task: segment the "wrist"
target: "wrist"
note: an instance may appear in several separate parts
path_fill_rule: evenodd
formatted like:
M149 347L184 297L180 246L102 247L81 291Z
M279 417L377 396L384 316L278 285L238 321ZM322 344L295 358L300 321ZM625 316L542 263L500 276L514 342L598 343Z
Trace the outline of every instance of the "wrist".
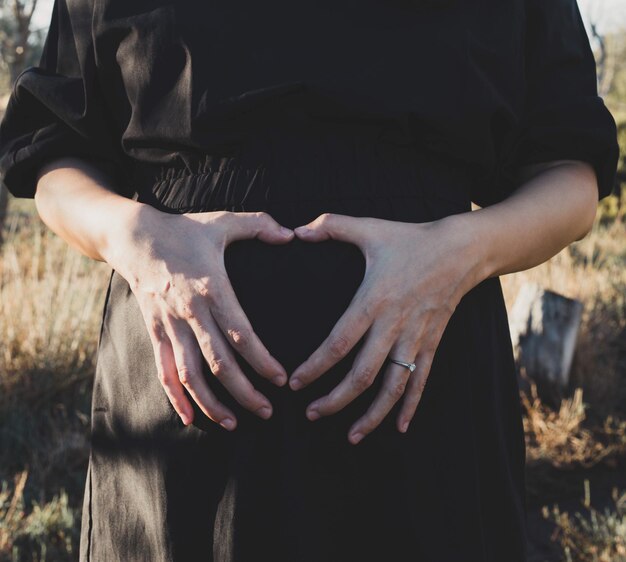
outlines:
M452 251L461 256L465 269L461 289L463 294L486 279L493 276L496 270L493 263L492 255L489 237L484 235L478 211L470 211L462 213L453 214L436 221L449 238L453 247Z
M115 198L113 202L115 206L111 213L111 224L103 238L100 252L103 260L125 277L129 264L137 260L133 255L133 251L138 245L140 236L146 224L150 224L152 215L161 214L161 212L149 205L130 199Z

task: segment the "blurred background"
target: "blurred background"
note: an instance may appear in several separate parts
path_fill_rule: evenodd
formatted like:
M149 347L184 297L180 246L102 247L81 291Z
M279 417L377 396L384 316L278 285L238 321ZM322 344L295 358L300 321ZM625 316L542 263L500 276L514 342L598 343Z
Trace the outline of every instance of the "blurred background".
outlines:
M599 91L618 122L622 155L614 193L600 203L593 231L539 267L502 277L518 369L527 445L527 497L531 538L530 562L549 561L626 562L626 268L626 0L578 0L596 57ZM45 227L39 219L33 201L13 198L0 188L0 562L77 561L80 515L89 448L90 396L102 310L110 267L81 256ZM37 64L51 14L52 0L0 0L0 118L14 79L25 67Z

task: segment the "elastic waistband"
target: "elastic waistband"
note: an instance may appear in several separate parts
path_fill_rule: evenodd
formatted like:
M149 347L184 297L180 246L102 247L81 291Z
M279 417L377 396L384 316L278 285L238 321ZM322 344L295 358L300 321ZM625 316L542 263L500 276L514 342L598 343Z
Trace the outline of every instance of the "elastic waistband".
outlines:
M408 140L396 131L392 122L312 119L299 113L282 112L280 119L248 122L245 129L233 129L229 137L204 152L180 151L172 164L137 162L132 171L132 180L140 200L166 211L181 212L227 209L261 209L269 203L318 201L344 199L411 198L421 197L438 198L450 203L452 210L470 209L470 191L473 178L470 169L460 161L427 149Z

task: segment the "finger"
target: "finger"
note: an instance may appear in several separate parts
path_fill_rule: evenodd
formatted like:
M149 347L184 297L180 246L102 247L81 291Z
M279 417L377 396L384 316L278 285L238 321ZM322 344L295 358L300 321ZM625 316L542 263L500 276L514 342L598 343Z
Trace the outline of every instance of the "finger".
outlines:
M362 347L356 357L353 366L344 378L329 394L314 401L308 406L306 414L309 420L314 421L320 417L330 415L339 411L370 387L383 365L395 338L389 327L385 327L379 322L371 328Z
M194 412L191 404L186 395L177 375L176 364L172 347L171 342L165 331L160 323L154 321L149 324L149 333L153 348L158 377L161 384L171 404L182 420L185 425L189 425L192 421L194 416Z
M415 361L416 365L416 369L411 375L406 389L402 406L397 418L397 424L398 430L404 433L407 431L409 424L413 418L418 405L421 399L424 389L431 367L434 355L432 352L423 351L419 353Z
M224 338L219 328L211 316L207 315L205 322L200 327L198 323L191 324L202 353L212 373L229 392L241 406L265 419L272 416L272 406L268 399L261 393L257 391L242 371L236 360L232 350Z
M293 230L283 226L279 223L267 212L259 211L261 212L229 212L225 228L226 232L226 244L236 240L256 238L270 244L275 244L284 243L292 239L295 236Z
M295 235L304 240L314 242L331 239L353 243L359 245L365 240L367 236L372 236L371 223L377 219L369 217L357 217L333 213L323 213L307 224L294 228Z
M367 296L364 281L358 289L346 310L339 319L329 334L319 347L300 365L293 372L289 382L291 389L296 390L303 388L318 378L348 354L355 345L361 339L373 322L375 314L375 303Z
M250 365L257 373L280 387L287 382L287 373L283 366L271 355L254 330L237 297L226 275L215 289L215 297L209 299L209 305L210 315L206 308L197 307L200 312L200 316L205 317L205 322L209 321L209 315L213 318L227 341Z
M364 415L358 419L348 432L348 437L351 443L356 444L380 425L393 407L404 395L411 373L408 368L389 361L384 377L383 384L378 394ZM414 362L403 358L415 357L416 339L409 344L396 344L388 355L394 358L400 358L404 361Z
M193 332L184 321L178 321L174 323L174 330L170 336L179 381L188 391L200 408L209 418L228 430L233 430L236 426L236 416L225 405L218 401L205 380L202 368L202 356Z

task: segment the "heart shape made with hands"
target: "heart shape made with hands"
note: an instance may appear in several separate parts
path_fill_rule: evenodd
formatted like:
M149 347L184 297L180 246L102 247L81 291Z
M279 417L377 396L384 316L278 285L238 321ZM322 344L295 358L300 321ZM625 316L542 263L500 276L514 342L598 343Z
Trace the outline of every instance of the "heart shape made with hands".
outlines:
M224 253L225 268L234 291L253 328L266 347L289 372L306 359L324 339L347 308L363 279L365 272L365 257L356 245L331 239L317 242L305 241L295 237L285 244L270 244L257 239L236 240L227 246Z

